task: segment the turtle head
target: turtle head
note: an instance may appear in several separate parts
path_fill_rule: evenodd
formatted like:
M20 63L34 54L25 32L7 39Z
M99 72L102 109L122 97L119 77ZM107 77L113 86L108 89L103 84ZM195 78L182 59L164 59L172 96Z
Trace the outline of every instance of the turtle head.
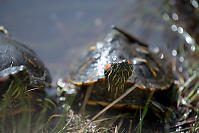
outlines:
M123 92L125 85L125 83L131 75L133 71L133 67L131 63L128 61L125 60L120 62L109 64L107 64L105 68L105 72L104 70L105 77L108 82L108 91L109 91L113 92L116 97L119 92Z

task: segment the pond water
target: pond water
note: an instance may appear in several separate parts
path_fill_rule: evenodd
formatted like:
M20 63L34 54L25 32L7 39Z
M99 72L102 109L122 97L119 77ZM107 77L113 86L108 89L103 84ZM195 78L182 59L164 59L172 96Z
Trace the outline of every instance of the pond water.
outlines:
M99 0L101 1L86 0L82 1L78 0L71 1L67 0L61 0L57 1L51 0L19 0L15 1L7 0L0 0L0 24L7 28L13 39L17 40L26 44L35 51L38 55L45 63L50 70L53 78L56 79L59 77L67 77L70 70L70 65L80 56L85 52L89 45L103 38L110 30L111 25L115 24L133 34L141 40L148 43L153 47L157 46L168 52L168 49L172 49L176 47L173 43L180 41L174 32L172 32L170 26L163 20L161 15L164 13L164 1L157 1L153 0L149 2L146 0L136 0L132 1L124 0L123 1L117 0Z
M118 1L112 0L102 0L98 1L86 0L82 1L78 0L73 1L65 0L56 1L52 0L19 0L15 1L7 0L0 0L0 24L6 27L11 35L13 39L17 40L26 44L30 47L35 50L38 55L47 65L53 75L64 76L68 74L70 65L75 58L80 53L80 49L93 40L102 35L108 30L111 24L104 19L104 15L112 15L109 12Z

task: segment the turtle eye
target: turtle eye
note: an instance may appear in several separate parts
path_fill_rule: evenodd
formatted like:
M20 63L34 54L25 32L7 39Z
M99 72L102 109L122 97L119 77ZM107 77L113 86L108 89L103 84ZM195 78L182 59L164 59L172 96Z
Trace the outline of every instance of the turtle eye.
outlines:
M105 67L105 71L106 70L111 67L111 64L107 64Z

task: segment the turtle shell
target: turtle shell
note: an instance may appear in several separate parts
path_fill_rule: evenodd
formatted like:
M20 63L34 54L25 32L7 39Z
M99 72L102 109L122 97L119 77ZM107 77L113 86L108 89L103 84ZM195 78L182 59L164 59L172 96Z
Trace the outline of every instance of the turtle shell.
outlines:
M49 87L51 83L51 78L49 72L42 61L36 56L35 52L23 44L16 41L10 39L10 37L5 33L7 32L4 32L0 33L0 84L1 88L8 88L9 84L11 80L10 77L14 77L19 72L24 71L28 77L28 85L30 88L43 87Z
M105 79L104 73L106 65L119 62L126 60L132 64L134 71L132 75L128 78L127 83L134 84L136 83L140 89L150 90L150 91L167 89L171 84L172 80L171 75L171 68L164 64L164 60L159 58L159 55L150 52L146 44L140 41L134 37L130 35L124 31L116 27L114 27L112 32L108 34L106 38L102 42L98 42L95 46L90 48L90 50L86 56L79 65L74 66L74 70L72 71L71 78L71 82L77 85L85 85L92 84Z

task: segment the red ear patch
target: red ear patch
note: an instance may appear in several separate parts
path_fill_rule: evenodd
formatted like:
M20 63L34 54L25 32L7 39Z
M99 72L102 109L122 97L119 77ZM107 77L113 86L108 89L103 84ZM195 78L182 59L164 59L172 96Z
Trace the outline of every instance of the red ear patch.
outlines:
M128 63L128 64L132 64L129 60Z
M106 70L111 67L111 64L107 64L105 67L105 71Z
M0 82L2 82L9 79L7 78L9 77L4 78L1 78L0 76Z

